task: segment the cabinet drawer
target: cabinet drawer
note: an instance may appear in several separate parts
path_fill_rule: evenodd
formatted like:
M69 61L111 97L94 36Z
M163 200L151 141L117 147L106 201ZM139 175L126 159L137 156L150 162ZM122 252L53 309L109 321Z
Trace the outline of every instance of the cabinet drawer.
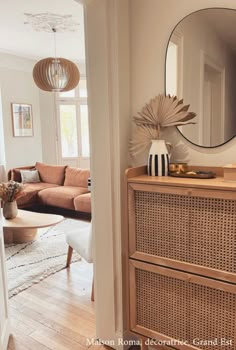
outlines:
M149 192L149 186L142 185L142 190L137 190L137 184L135 190L130 187L129 196L129 255L133 258L163 265L233 282L236 282L236 199L212 198L202 197L202 190L198 192L195 188L194 196L185 194L181 195L179 189L177 193L165 193L162 188L162 192Z
M236 346L236 324L235 320L236 310L236 285L190 274L130 259L129 267L130 271L130 316L131 330L141 335L161 341L163 345L171 346L177 349L235 350Z

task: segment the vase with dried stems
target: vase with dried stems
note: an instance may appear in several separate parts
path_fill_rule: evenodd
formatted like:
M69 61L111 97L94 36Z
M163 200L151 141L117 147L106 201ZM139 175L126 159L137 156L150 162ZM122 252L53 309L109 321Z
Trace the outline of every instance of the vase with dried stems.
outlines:
M18 212L17 204L16 199L23 195L24 195L23 189L23 185L20 183L13 181L11 181L7 183L0 183L0 198L3 202L3 216L7 219L12 219L16 217Z
M149 147L149 152L147 164L148 166L148 175L153 176L167 176L169 168L170 152L165 141L160 138L161 131L165 128L173 126L179 126L189 124L196 124L191 120L197 115L192 112L188 112L189 105L183 105L183 99L179 100L176 96L167 96L159 94L159 95L150 100L133 119L136 128L133 137L130 142L129 148L131 157L135 157Z

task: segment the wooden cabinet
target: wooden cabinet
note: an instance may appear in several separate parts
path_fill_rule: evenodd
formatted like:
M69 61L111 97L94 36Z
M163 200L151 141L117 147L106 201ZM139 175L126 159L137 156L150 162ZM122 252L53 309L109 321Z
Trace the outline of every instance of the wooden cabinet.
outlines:
M127 172L128 190L128 227L129 247L127 263L129 274L129 322L130 330L143 337L154 339L158 345L167 346L177 349L236 350L236 183L223 182L223 178L205 180L173 178L169 177L149 177L141 172L139 167L136 172L134 168Z

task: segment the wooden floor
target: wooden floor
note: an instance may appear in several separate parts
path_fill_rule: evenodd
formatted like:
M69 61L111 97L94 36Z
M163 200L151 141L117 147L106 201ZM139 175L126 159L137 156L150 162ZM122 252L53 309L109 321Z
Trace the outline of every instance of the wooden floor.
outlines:
M106 347L100 346L94 346L90 344L89 339L95 338L95 323L94 304L90 300L92 273L92 267L93 266L81 261L71 265L70 269L65 269L49 277L37 284L10 299L10 314L12 329L12 334L9 341L8 350L76 350L92 348L101 349Z

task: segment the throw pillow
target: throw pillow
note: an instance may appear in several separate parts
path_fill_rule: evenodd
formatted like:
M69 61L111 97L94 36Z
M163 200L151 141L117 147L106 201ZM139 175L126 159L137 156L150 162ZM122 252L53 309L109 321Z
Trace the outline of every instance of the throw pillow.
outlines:
M38 170L20 170L21 175L22 183L36 183L40 182L40 180Z

